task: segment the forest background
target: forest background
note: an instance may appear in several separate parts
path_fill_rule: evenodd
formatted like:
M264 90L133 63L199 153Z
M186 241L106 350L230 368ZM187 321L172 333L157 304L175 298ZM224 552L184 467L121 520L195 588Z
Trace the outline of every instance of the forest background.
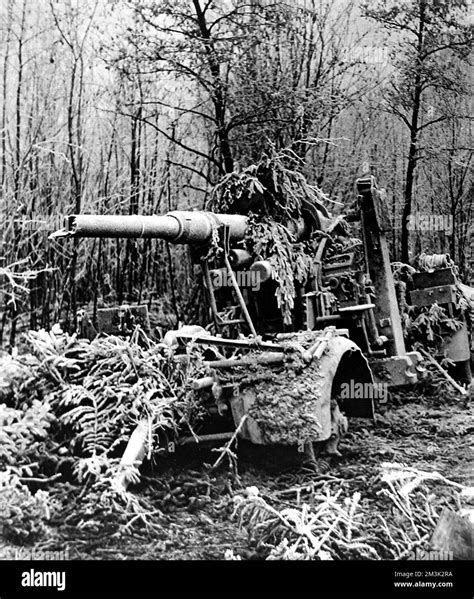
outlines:
M174 209L202 209L214 185L223 177L287 148L298 159L292 164L329 197L333 212L342 214L355 198L355 178L370 171L387 191L392 224L390 244L393 261L412 262L421 251L450 253L466 283L472 279L474 252L472 181L472 6L470 0L300 0L291 2L260 0L0 0L0 345L14 347L19 330L52 326L55 322L74 328L77 309L122 303L148 303L157 325L170 326L202 317L201 289L187 249L157 240L49 240L49 234L63 226L63 216L80 212L103 214L161 214Z

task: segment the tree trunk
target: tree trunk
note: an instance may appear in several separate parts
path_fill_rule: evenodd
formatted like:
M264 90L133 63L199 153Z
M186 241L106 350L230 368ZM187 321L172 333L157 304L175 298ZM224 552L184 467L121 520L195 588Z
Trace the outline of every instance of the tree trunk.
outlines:
M408 222L412 207L415 167L416 169L418 147L419 119L422 91L422 77L421 73L422 63L422 54L424 42L425 12L425 5L424 0L421 1L418 29L418 39L416 60L417 62L417 68L415 77L413 103L410 127L410 144L407 167L405 184L404 205L402 216L401 253L402 261L409 264L409 237Z
M222 168L225 173L231 173L234 169L234 161L225 118L226 108L223 86L219 61L207 23L205 13L202 8L199 0L193 0L193 2L199 26L200 33L203 39L205 50L209 60L209 66L214 85L212 98L217 126L216 133L220 151Z
M414 176L417 158L417 142L419 103L417 107L415 104L412 116L412 121L410 131L410 147L409 151L406 178L404 200L404 206L402 215L401 250L402 262L409 264L409 237L408 222L412 207Z
M21 97L23 78L23 46L24 42L23 37L26 13L26 2L23 2L21 24L18 40L18 79L16 93L16 135L15 158L14 183L14 194L17 207L20 202L20 189L21 167L21 136L22 118Z
M7 85L7 76L9 56L9 52L11 37L11 18L12 5L11 0L9 0L7 12L7 34L5 42L5 52L3 74L3 90L2 107L1 130L1 186L3 187L6 181L6 143L7 135L6 126L7 128L6 119L6 107L8 94Z

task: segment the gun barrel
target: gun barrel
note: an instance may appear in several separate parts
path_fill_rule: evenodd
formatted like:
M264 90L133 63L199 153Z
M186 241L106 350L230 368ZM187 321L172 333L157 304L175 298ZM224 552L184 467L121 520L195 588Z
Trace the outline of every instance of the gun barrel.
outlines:
M221 225L229 226L230 241L239 241L244 239L247 223L247 217L242 215L216 214L208 212L174 211L164 215L143 216L135 215L90 215L84 214L68 216L66 220L66 230L58 232L55 236L118 238L159 238L174 243L203 244L210 241L215 227Z

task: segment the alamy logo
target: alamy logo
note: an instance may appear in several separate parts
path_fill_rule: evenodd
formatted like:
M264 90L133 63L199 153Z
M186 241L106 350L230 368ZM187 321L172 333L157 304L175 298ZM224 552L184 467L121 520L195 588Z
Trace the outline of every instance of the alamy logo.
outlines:
M44 232L51 233L64 227L64 217L58 214L54 215L46 215L38 214L30 217L15 215L12 217L0 216L0 242L2 231L5 231L10 224L12 225L14 229L20 230L23 232Z
M408 219L407 228L409 231L430 232L443 232L447 235L451 235L453 232L453 219L452 215L439 214L411 213Z
M347 52L347 62L354 63L375 64L388 65L389 59L388 48L383 46L358 46L350 49Z
M66 575L64 571L56 572L50 572L36 571L33 569L29 569L31 570L22 572L21 583L22 587L54 587L59 591L64 591L66 587Z
M411 561L413 560L420 561L428 561L449 560L453 560L453 552L446 550L423 550L417 547L415 550L408 554L407 559Z
M388 385L384 383L364 383L351 380L352 381L342 383L339 397L342 399L368 399L377 400L381 403L386 403L388 400Z
M233 273L239 287L250 288L254 291L258 291L261 286L261 273L256 270L249 270L236 271ZM222 269L211 272L211 280L214 288L227 287L233 287L232 278L231 274Z
M15 549L13 555L13 559L23 561L29 560L36 561L52 561L50 560L59 561L70 560L69 549L56 551L37 549L25 547L20 547Z

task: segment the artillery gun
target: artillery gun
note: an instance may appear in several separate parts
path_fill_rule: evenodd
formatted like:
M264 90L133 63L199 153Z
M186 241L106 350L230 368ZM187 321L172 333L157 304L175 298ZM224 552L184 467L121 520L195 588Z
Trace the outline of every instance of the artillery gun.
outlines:
M186 327L166 334L164 341L172 347L176 360L182 359L187 344L192 343L206 350L206 376L193 381L194 390L202 394L209 413L209 421L193 437L180 437L179 443L213 441L237 435L254 443L292 445L311 454L315 446L337 454L337 440L347 429L346 415L373 417L374 400L386 401L386 386L415 383L424 374L419 353L406 351L386 238L389 223L385 210L384 192L378 188L374 176L357 180L357 204L354 212L347 216L360 227L361 241L353 243L344 230L341 217L333 218L321 202L306 202L282 224L291 233L294 243L311 245L311 272L303 282L294 281L295 294L290 321L283 316L279 305L276 265L253 254L246 237L250 224L249 205L238 206L240 214L217 214L210 212L174 211L162 216L126 216L74 215L66 217L66 228L53 236L120 238L156 238L193 247L195 261L201 266L215 332L211 334L200 326ZM124 457L124 464L143 459L145 430L138 427ZM330 237L340 237L341 243L328 251ZM121 318L134 317L134 310L122 309Z

